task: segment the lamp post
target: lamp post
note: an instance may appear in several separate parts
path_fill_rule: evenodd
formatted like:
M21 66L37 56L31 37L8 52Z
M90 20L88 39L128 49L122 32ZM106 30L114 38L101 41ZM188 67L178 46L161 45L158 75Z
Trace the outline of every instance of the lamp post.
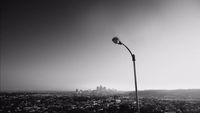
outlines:
M138 97L137 84L136 71L135 60L136 62L135 57L135 56L126 45L121 42L118 37L115 37L111 40L116 44L123 45L129 52L131 55L133 63L134 76L135 88L136 103L137 109L137 113L140 113L139 101Z

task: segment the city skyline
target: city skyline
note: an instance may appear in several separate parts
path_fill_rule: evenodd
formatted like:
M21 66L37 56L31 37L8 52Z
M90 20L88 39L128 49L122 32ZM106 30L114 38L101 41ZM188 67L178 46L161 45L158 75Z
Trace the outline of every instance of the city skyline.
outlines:
M23 1L4 1L1 7L1 67L0 83L1 91L48 90L71 91L77 89L95 89L96 86L101 85L119 90L130 91L134 91L134 80L131 57L126 49L113 43L112 38L116 36L127 45L136 56L136 68L138 83L138 90L155 89L200 89L199 75L200 75L199 67L200 63L200 1L166 1L154 0L150 1L146 0L143 1L131 0L126 1L118 0L105 1L107 0L95 1L90 0L82 1L78 0L56 1Z

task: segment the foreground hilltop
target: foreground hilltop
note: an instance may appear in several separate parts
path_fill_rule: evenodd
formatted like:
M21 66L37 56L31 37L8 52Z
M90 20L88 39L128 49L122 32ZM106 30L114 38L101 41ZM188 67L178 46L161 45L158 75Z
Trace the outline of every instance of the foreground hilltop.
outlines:
M131 113L136 112L136 108L134 94L133 92L121 92L109 95L88 95L88 93L77 94L77 91L67 92L55 92L51 91L45 92L35 92L12 92L6 93L0 92L0 104L1 102L0 111L2 113L19 113L23 112L28 113L53 113L51 112L58 113L117 113L115 112L122 113ZM140 109L141 113L169 113L167 112L174 113L200 113L200 90L148 90L144 91L139 91L139 97ZM101 91L105 92L104 90ZM97 92L100 93L102 92Z

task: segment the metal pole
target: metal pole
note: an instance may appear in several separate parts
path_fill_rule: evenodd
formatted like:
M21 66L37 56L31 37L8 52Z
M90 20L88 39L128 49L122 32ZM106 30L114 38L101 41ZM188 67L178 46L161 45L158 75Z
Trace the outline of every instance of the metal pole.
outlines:
M140 113L139 100L138 96L137 83L136 71L136 67L135 62L136 61L135 56L125 44L121 43L123 46L126 46L124 47L128 50L132 57L133 64L134 76L135 90L135 94L136 98L135 96L136 100L137 113Z
M115 37L111 40L116 44L123 45L129 52L131 54L133 63L134 75L135 89L136 101L137 113L140 113L139 101L137 88L137 84L136 71L135 60L135 56L126 45L121 42L118 37Z
M137 113L140 113L139 100L138 96L137 83L136 70L135 60L135 56L136 55L132 54L133 65L134 73L135 87L136 103L137 111Z

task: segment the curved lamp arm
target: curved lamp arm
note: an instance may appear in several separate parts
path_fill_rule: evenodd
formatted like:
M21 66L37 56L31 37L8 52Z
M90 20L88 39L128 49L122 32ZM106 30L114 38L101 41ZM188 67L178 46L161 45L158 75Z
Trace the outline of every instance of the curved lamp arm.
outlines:
M135 61L135 56L126 45L122 43L123 46L128 50L132 57L132 60Z

